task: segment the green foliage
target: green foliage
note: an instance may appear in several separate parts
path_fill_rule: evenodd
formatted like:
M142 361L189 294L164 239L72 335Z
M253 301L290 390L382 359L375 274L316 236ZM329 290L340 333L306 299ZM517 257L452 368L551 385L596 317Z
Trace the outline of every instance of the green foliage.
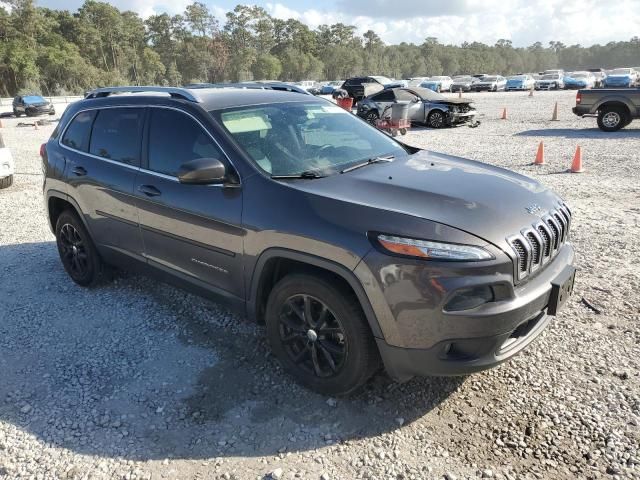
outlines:
M227 13L223 27L204 3L197 1L187 6L183 15L154 14L143 21L135 12L119 10L107 2L88 0L75 12L37 7L34 0L0 0L0 95L14 95L18 92L38 92L47 95L79 93L99 86L133 84L178 85L189 82L215 82L266 79L292 81L311 79L343 79L354 75L375 74L398 78L446 74L501 73L534 72L560 67L570 70L597 67L640 66L640 38L588 47L551 42L546 47L539 42L525 48L514 48L510 40L500 39L492 46L476 42L456 46L443 44L433 37L426 38L422 44L385 45L375 31L369 30L359 37L354 26L342 24L321 25L314 31L297 19L274 19L260 6L239 5Z

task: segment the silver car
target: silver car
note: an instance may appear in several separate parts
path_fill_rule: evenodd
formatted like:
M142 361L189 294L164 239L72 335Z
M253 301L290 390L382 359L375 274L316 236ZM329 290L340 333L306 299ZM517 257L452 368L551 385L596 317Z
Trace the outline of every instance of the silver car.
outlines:
M408 119L412 122L426 125L433 128L439 128L467 124L474 126L479 123L474 120L478 112L471 106L472 100L467 98L450 98L426 88L417 87L413 88L404 88L388 89L370 96L359 102L357 114L374 125L376 120L390 115L390 108L394 103L405 102L409 105Z
M473 91L479 92L482 91L490 91L494 92L501 91L505 91L507 82L506 78L500 75L495 75L493 76L485 76L478 81L472 84L471 89Z

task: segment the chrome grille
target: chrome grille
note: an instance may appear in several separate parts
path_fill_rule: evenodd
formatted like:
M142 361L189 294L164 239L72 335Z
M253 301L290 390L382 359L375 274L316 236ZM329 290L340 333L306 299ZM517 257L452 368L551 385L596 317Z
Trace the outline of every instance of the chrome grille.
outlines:
M540 221L524 229L520 233L507 238L515 256L516 277L518 281L525 278L551 260L557 253L563 244L568 240L571 221L571 213L567 205L561 204L555 209L544 215Z

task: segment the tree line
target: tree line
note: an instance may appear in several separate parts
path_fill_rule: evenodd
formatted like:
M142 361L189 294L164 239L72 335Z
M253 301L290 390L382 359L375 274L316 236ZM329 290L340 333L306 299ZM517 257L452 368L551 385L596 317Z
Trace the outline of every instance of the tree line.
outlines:
M119 10L108 3L88 0L75 12L37 7L32 0L0 0L0 96L31 92L41 92L46 95L76 94L100 86L134 84L182 85L187 83L237 81L264 79L291 81L344 79L354 75L375 74L397 78L468 73L500 73L535 72L552 68L578 69L594 67L640 66L640 38L587 47L551 42L546 46L539 42L527 47L514 47L509 40L500 39L493 46L475 42L446 46L430 36L421 44L405 43L386 45L374 31L369 30L360 37L355 26L338 23L312 29L298 20L273 18L262 7L238 5L222 19L217 19L203 3L193 2L179 15L159 14L143 19L135 12Z

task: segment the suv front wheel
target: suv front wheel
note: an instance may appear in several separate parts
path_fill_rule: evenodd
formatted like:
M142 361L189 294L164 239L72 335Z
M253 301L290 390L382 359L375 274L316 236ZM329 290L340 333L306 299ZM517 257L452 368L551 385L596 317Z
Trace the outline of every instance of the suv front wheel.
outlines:
M376 345L361 307L353 294L343 292L322 277L303 274L293 274L285 277L275 285L268 299L266 311L266 327L268 340L274 353L285 370L303 385L322 394L331 395L348 395L363 385L379 367L380 361Z
M67 210L60 214L56 224L56 241L58 250L63 266L74 282L82 286L91 286L96 284L101 278L103 267L101 260L88 232L79 217L73 212Z

